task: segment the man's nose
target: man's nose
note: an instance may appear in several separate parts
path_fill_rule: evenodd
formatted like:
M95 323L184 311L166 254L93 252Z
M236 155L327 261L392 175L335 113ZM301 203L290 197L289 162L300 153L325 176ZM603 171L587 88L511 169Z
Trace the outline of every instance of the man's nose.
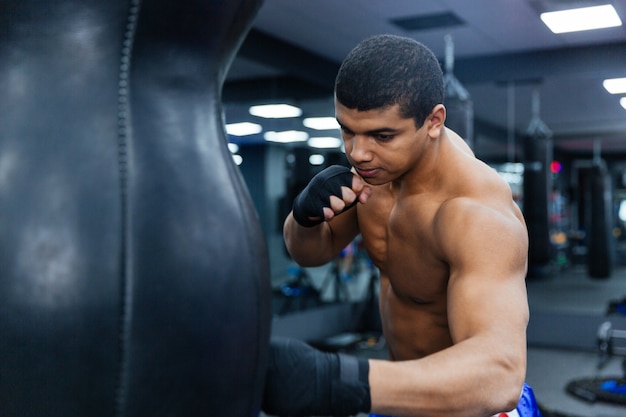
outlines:
M350 155L353 160L358 162L367 161L371 159L371 153L369 145L369 138L364 135L355 135L353 139Z

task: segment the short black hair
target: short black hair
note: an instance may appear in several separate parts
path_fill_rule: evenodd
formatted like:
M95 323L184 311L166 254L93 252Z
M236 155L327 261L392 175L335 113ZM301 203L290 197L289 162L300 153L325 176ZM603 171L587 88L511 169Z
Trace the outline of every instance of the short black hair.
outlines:
M393 35L377 35L364 40L347 55L338 72L335 83L335 99L344 106L361 111L383 108L399 104L401 115L406 118L414 118L417 127L421 127L435 105L443 103L444 95L443 73L439 62L433 52L423 44L410 38Z

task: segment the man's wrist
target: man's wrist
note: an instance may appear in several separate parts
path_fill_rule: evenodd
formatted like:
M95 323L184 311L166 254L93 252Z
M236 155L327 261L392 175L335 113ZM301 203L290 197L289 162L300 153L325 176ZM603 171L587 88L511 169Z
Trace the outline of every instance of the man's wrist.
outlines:
M371 400L369 382L369 360L346 355L338 354L339 378L332 383L331 402L334 415L353 415L362 412L369 412L371 408Z

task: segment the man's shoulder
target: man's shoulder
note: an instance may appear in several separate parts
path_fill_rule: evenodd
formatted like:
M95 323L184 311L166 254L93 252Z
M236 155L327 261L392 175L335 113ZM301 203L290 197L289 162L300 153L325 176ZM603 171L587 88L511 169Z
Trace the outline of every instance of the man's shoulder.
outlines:
M496 193L484 195L473 195L471 194L454 196L446 200L439 206L435 219L435 225L439 225L443 227L462 228L466 229L472 227L483 228L485 233L497 230L502 230L510 228L515 229L524 229L524 224L521 212L513 200L504 196L498 196L496 191Z

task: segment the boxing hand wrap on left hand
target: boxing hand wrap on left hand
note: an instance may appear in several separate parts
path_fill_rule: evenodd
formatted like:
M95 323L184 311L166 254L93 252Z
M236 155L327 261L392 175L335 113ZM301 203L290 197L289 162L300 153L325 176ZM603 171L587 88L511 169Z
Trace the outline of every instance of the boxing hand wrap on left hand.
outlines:
M282 338L275 338L271 341L269 362L266 376L262 411L272 415L285 416L348 416L370 411L371 403L368 375L369 371L369 364L367 360L341 354L321 352L300 341Z

